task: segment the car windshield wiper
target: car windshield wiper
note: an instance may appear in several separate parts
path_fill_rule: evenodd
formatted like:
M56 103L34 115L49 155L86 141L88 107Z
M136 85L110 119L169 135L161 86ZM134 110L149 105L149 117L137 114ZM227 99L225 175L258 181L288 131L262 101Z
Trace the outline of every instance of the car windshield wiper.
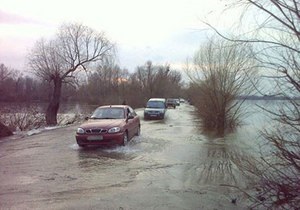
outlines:
M120 118L108 117L90 117L90 119L118 119Z
M95 117L91 117L88 119L102 119L104 118Z

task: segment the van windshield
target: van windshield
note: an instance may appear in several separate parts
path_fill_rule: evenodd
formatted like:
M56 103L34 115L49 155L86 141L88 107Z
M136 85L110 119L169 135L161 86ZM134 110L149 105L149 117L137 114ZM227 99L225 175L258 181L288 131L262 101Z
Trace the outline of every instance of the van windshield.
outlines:
M159 101L148 101L147 106L147 108L165 108L165 104L163 102Z

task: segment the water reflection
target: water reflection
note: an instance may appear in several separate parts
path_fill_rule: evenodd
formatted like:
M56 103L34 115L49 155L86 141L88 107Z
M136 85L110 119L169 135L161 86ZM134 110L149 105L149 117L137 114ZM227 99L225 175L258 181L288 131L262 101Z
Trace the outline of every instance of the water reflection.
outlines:
M3 113L7 113L18 111L26 111L26 109L31 109L33 108L39 112L43 113L47 110L48 103L9 103L1 102L0 105L2 114ZM58 112L61 114L73 113L78 114L83 114L87 115L93 112L98 106L99 105L91 105L79 103L61 103Z
M200 150L200 164L197 169L199 179L196 181L200 184L229 185L244 187L247 185L247 179L242 168L242 165L252 160L256 156L258 155L257 151L259 143L261 139L259 131L265 123L265 116L263 112L255 106L252 101L245 105L252 105L251 109L248 108L248 113L252 114L243 117L246 117L242 119L244 124L231 133L229 133L222 137L218 137L213 133L203 133L199 125L199 132L204 136L203 144Z
M200 150L200 161L198 166L194 169L197 174L198 180L195 181L200 185L211 184L217 186L222 185L243 186L243 187L247 185L246 178L244 177L243 170L242 172L237 164L244 160L251 159L251 155L243 145L239 145L237 140L233 138L235 136L228 136L224 138L216 138L214 139L210 136L204 140Z
M237 177L238 175L235 170L233 166L234 166L232 162L230 157L231 157L233 151L228 150L227 145L225 144L221 145L211 144L206 146L206 157L203 164L202 169L200 172L199 183L200 184L214 183L215 184L225 184L223 183L232 184L237 184Z

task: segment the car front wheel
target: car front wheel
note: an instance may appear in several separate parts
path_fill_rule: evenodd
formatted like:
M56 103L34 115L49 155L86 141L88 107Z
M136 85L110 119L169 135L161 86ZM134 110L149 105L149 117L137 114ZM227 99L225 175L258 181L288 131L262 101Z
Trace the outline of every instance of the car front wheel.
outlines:
M86 147L86 145L78 144L79 147L82 148Z
M136 136L140 136L140 130L141 132L140 127L141 126L138 126L136 134Z
M128 141L128 135L126 131L123 136L123 140L122 145L125 146L127 145Z

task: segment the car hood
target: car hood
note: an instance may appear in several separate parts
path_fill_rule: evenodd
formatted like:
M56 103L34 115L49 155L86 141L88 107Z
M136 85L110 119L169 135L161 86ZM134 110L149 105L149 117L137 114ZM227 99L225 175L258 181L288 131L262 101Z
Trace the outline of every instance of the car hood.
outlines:
M125 123L125 120L123 119L92 119L82 124L81 125L80 127L85 129L90 128L107 128L118 127Z
M158 111L163 112L166 110L162 108L145 108L144 112L145 110L145 112L152 111Z

